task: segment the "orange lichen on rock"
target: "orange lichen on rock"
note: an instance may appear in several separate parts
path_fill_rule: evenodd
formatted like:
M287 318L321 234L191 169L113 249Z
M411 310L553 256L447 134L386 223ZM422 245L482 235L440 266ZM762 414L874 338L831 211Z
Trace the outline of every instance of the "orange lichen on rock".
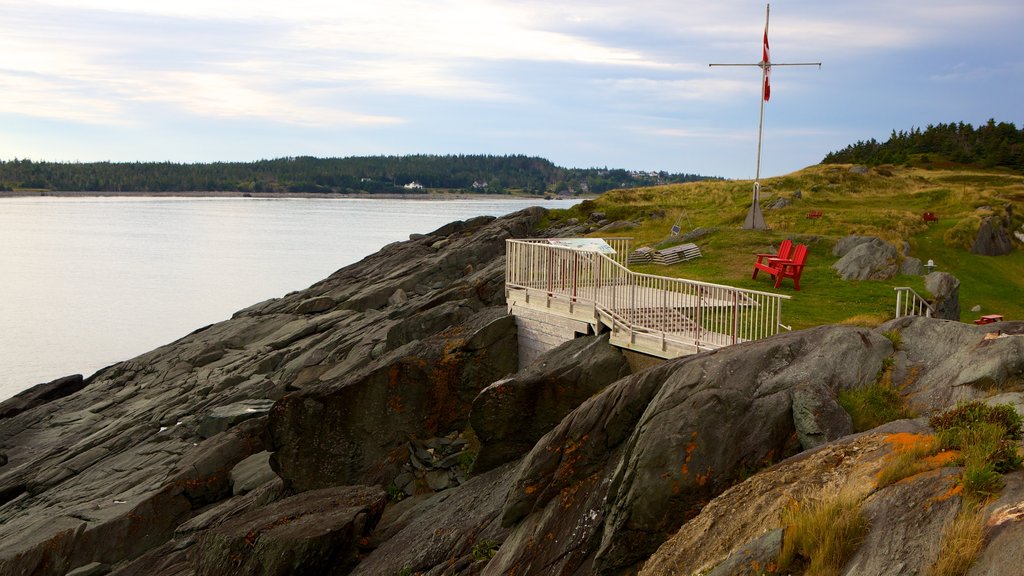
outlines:
M926 446L934 441L936 437L931 434L918 434L901 432L887 435L884 439L886 443L891 444L895 450L908 450Z
M929 456L925 457L922 461L928 465L931 469L950 465L954 461L960 456L960 452L956 450L945 450Z
M962 495L964 490L961 483L957 482L950 487L945 493L936 497L936 501L944 501L948 500L953 497Z

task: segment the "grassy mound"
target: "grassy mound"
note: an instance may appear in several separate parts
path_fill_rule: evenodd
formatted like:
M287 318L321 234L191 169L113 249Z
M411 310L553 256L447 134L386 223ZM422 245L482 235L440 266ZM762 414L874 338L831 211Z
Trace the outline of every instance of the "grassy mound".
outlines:
M980 221L979 215L992 211L1001 214L1006 204L1014 204L1015 226L1019 226L1024 215L1024 176L1006 172L976 170L937 170L884 166L860 173L845 165L817 165L795 173L762 181L761 205L770 231L741 230L751 197L751 181L713 181L608 192L598 198L556 215L555 219L586 218L592 211L604 212L609 220L632 220L640 226L614 236L633 236L633 247L661 245L671 234L672 226L678 224L683 233L698 228L718 228L697 241L704 257L672 266L635 266L636 271L773 291L764 274L752 281L753 254L770 251L786 238L809 245L810 250L799 293L793 290L791 280L784 280L779 292L794 296L784 307L783 321L797 328L843 322L873 325L895 315L895 286L909 286L926 296L922 277L898 276L892 280L852 282L841 281L830 267L838 258L831 255L835 241L850 234L878 236L901 248L907 242L911 256L936 262L938 270L952 273L961 281L960 296L963 321L971 321L979 314L999 313L1010 319L1024 319L1024 250L1018 248L1009 256L988 257L969 254L963 247L965 221ZM927 211L937 214L938 222L926 223L921 216ZM775 210L768 207L782 199L791 203ZM821 211L821 218L806 218L811 211ZM969 311L975 304L982 306L979 313Z

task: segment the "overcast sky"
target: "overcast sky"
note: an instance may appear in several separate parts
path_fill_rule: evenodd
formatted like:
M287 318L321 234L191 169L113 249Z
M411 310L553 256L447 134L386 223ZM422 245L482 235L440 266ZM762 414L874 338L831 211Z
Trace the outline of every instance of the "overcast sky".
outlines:
M69 161L243 161L299 155L330 157L386 154L521 154L544 157L566 167L607 167L751 178L755 171L760 71L756 68L708 68L710 62L759 62L766 4L753 1L627 0L287 0L0 0L0 158ZM780 175L820 162L825 153L868 138L887 139L891 131L943 122L983 123L991 118L1024 126L1024 5L1018 0L866 0L833 2L780 0L771 4L770 38L772 62L822 61L822 68L774 68L766 110L762 175Z

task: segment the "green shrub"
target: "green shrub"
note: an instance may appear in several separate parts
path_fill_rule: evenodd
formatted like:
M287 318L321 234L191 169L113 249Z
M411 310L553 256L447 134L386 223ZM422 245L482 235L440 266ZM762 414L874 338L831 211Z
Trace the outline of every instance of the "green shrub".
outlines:
M995 495L1002 487L1001 475L1022 467L1022 459L1018 446L1021 436L1021 416L1009 405L990 406L976 401L961 405L930 418L929 423L938 433L941 445L945 448L961 450L961 457L955 462L964 467L961 480L965 492L968 496L985 499Z
M486 561L494 557L498 548L498 544L495 540L485 539L474 545L471 551L471 556L474 562Z
M885 423L901 419L913 417L913 414L896 388L886 382L877 382L867 386L843 391L838 396L838 402L851 417L855 431L860 432L872 429Z
M937 431L953 430L959 428L969 428L978 423L984 422L1002 425L1007 439L1020 441L1022 437L1022 418L1011 405L1007 404L992 406L977 401L973 401L959 405L955 408L931 417L928 424Z
M895 350L901 349L902 345L902 335L900 331L896 329L883 332L883 336L890 340Z

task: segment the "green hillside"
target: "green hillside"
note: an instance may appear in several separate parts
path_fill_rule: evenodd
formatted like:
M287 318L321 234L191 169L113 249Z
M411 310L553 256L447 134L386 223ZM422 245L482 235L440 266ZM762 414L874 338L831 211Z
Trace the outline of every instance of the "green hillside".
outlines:
M972 169L926 170L918 168L883 166L851 171L851 165L817 165L791 174L762 181L762 206L770 231L742 230L741 226L751 200L751 181L716 181L612 191L569 210L556 213L554 219L586 218L594 211L604 212L609 220L631 220L639 225L634 229L610 235L634 237L633 247L671 245L671 227L677 223L684 233L699 227L719 229L697 241L704 257L672 266L647 265L634 268L638 271L764 290L774 290L764 274L751 281L753 254L769 251L786 237L809 245L810 251L798 293L786 279L779 291L794 297L784 307L784 322L798 328L841 322L876 324L895 315L895 286L909 286L925 295L923 277L900 276L888 281L843 282L830 267L838 259L831 254L836 241L850 234L878 236L898 246L907 241L911 256L935 262L938 270L951 273L960 280L961 319L969 322L981 314L1000 313L1009 319L1024 320L1024 250L1019 246L1008 256L989 257L970 254L964 245L972 236L982 215L991 212L1002 214L1005 206L1012 203L1015 228L1024 220L1024 176L1006 171ZM921 219L924 211L934 212L940 220L930 224ZM769 207L781 198L792 203L776 210ZM809 211L822 211L820 219L807 218ZM981 305L981 312L970 312L975 305Z

